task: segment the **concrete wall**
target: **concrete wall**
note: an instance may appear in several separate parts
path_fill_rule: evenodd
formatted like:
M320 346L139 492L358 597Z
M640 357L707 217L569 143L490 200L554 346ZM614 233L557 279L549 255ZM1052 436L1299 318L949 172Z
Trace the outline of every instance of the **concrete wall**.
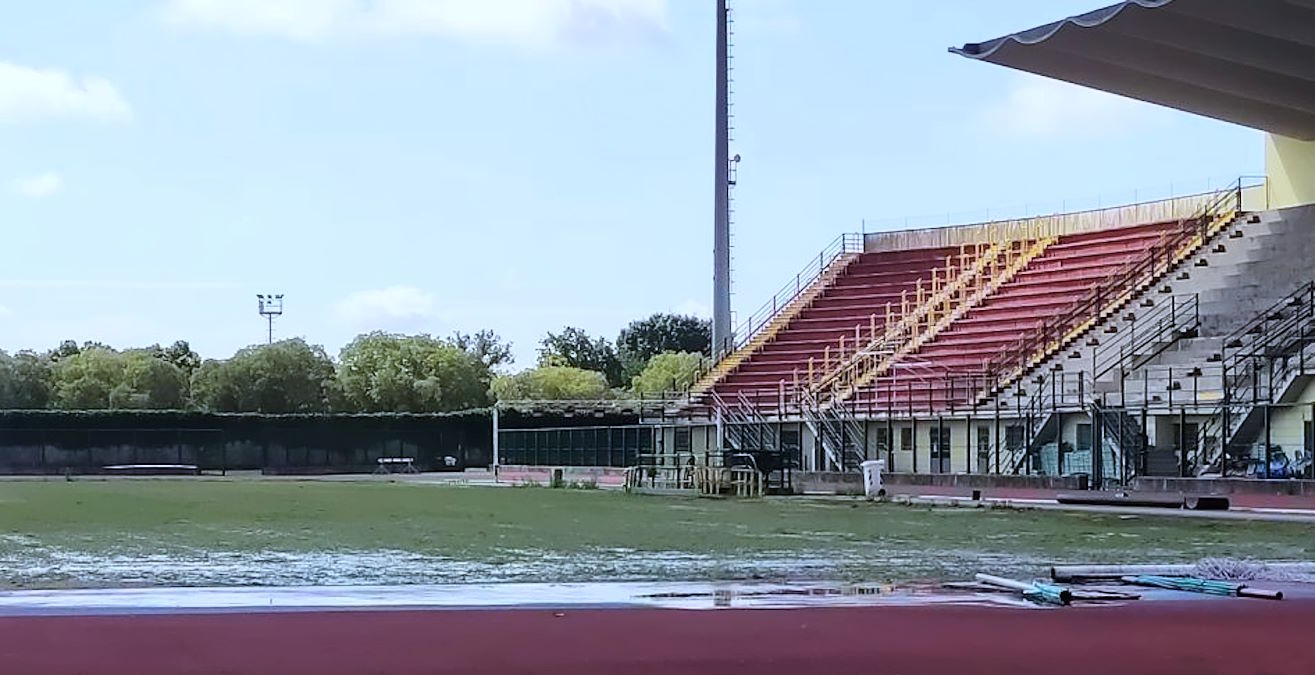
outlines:
M1082 212L955 226L867 234L863 243L866 252L955 246L969 244L1071 234L1185 219L1199 214L1203 206L1215 198L1214 193L1204 194ZM1251 200L1253 204L1257 201L1253 196Z
M1129 489L1133 491L1197 494L1250 494L1315 496L1315 481L1305 480L1277 480L1269 481L1246 479L1198 479L1139 477L1130 481Z
M949 488L957 491L976 489L987 491L986 496L991 496L988 490L1037 490L1076 491L1079 487L1077 477L1018 476L1006 475L939 475L888 473L883 475L883 483L899 493L917 492L906 488L926 487ZM1269 481L1232 479L1134 478L1128 487L1131 491L1176 494L1254 494L1315 496L1315 481L1305 480ZM807 472L795 476L796 490L803 493L822 494L862 494L862 478L859 473Z
M1012 475L938 474L895 472L883 474L883 483L894 488L903 487L932 487L962 489L1008 489L1077 490L1079 479L1072 477L1016 476ZM795 487L798 492L816 494L835 494L850 495L863 494L862 476L857 472L801 472L795 476ZM900 492L910 492L910 490L896 490Z
M1270 134L1266 138L1266 170L1269 180L1269 198L1272 208L1285 208L1291 206L1315 203L1315 142L1299 141L1276 135Z
M968 417L963 414L944 418L944 428L949 435L950 451L948 466L933 465L931 453L932 430L940 427L937 419L919 420L915 425L907 421L898 421L893 424L892 458L878 452L877 439L886 427L886 422L870 422L868 426L868 458L888 460L888 470L898 472L913 472L916 466L916 473L965 473L969 471L971 460L971 473L983 473L978 451L979 437L983 437L991 449L990 468L994 468L994 450L996 442L994 419L985 416L972 418L970 427ZM911 430L914 435L916 456L903 445L904 430ZM1006 422L1002 421L999 436L1004 438Z
M1297 391L1291 392L1290 403L1277 406L1271 410L1270 423L1270 442L1288 451L1289 458L1294 458L1294 452L1305 448L1304 424L1312 420L1312 404L1315 404L1315 379ZM1252 442L1263 443L1263 429Z

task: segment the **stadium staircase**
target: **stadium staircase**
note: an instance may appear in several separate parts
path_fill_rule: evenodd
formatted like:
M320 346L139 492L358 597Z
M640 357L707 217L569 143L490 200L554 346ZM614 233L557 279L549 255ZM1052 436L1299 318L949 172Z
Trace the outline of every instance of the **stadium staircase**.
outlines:
M920 292L914 303L903 303L897 315L888 313L883 330L878 331L874 321L865 344L846 355L843 342L833 363L829 354L824 354L820 367L810 358L804 383L793 383L795 388L804 390L818 405L825 406L849 399L854 393L887 371L904 357L917 351L1010 281L1043 253L1055 240L1049 236L1038 239L979 245L960 254L957 264L946 265L943 284L934 276L930 295L924 298Z
M791 382L808 368L809 361L829 363L856 351L856 342L880 330L905 307L913 308L941 290L955 267L955 260L970 257L978 246L867 252L828 267L828 275L819 275L806 292L786 303L788 309L776 312L771 320L750 322L764 327L699 381L691 393L696 397L713 390L725 397L741 392L763 407L777 406L784 382Z
M987 397L1000 394L1071 337L1062 334L1078 333L1117 308L1102 301L1124 281L1137 278L1133 275L1174 224L1163 223L1063 236L1025 257L1026 265L990 290L975 306L964 308L956 317L875 375L888 375L887 381L857 391L860 399L877 409L923 410L924 412L981 407ZM1051 336L1058 331L1066 340L1056 341Z
M1015 472L1022 470L1027 453L1034 455L1055 438L1056 431L1048 422L1057 414L1072 413L1087 414L1102 427L1099 442L1109 459L1098 465L1059 464L1080 472L1089 472L1098 480L1107 472L1123 481L1145 452L1145 434L1139 423L1125 412L1131 402L1135 408L1139 402L1126 396L1127 378L1181 340L1197 335L1200 325L1199 300L1196 295L1145 298L1136 309L1107 322L1107 330L1098 337L1092 336L1086 343L1091 355L1078 372L1065 372L1062 360L1056 360L1031 381L1018 383L1013 391L987 400L986 409L1016 410L1016 415L1026 420L1029 442L1010 458L1009 467ZM1010 398L1020 401L1031 389L1027 405L1009 404ZM1110 393L1120 393L1118 404L1110 405L1108 401ZM1082 355L1075 351L1068 358ZM1089 461L1101 459L1093 456Z
M982 371L995 378L990 390L981 392L978 401L997 394L1029 374L1035 367L1081 338L1094 327L1122 312L1129 304L1157 288L1166 295L1172 292L1171 285L1159 286L1171 274L1181 279L1190 278L1190 272L1179 267L1241 218L1242 189L1240 185L1220 193L1203 209L1200 216L1184 221L1076 235L1051 248L1052 252L1070 260L1041 261L1034 274L1048 276L1053 288L1049 292L1063 295L1063 301L1045 304L1044 312L1029 312L1021 306L1013 329L1025 333L1020 339L988 341L996 351L995 356L985 361ZM963 357L946 353L944 365L971 368L972 364ZM1044 283L1032 297L1046 297ZM1067 284L1071 271L1082 282Z
M827 463L827 469L841 472L858 469L861 462L866 459L865 441L866 437L865 426L843 399L825 407L815 400L805 400L800 407L802 419L822 451Z
M1183 464L1195 473L1219 473L1244 474L1252 453L1253 445L1250 440L1263 436L1266 412L1270 404L1287 403L1315 377L1315 282L1307 282L1283 299L1262 311L1240 328L1224 338L1219 357L1222 371L1223 399L1199 428L1198 436L1188 449L1198 451ZM1260 453L1265 451L1262 437Z
M720 463L725 466L752 466L763 474L766 491L771 494L785 494L791 492L792 471L797 468L795 454L784 447L779 425L765 416L760 410L741 395L729 401L713 391L707 393L706 398L711 402L713 419L718 420L722 438Z
M698 396L706 393L729 374L734 372L790 325L802 312L810 307L861 257L863 248L862 236L857 234L843 234L827 247L761 308L735 328L735 343L715 351L712 367L700 374L691 389L691 395Z
M1090 384L1085 373L1068 373L1061 371L1052 371L1039 376L1031 382L1030 397L1028 390L1020 386L1012 393L1018 404L1011 411L1022 424L1024 432L1023 442L1012 450L1003 464L1010 473L1030 472L1040 464L1040 455L1047 449L1057 449L1061 414L1081 411L1086 402ZM1021 401L1026 396L1026 402Z
M864 456L855 439L861 438L860 414L1011 410L1028 414L1027 442L1008 450L1005 470L1022 471L1044 445L1052 413L1089 415L1099 449L1089 459L1093 469L1125 478L1148 471L1147 439L1132 405L1140 376L1143 408L1161 382L1148 364L1184 339L1200 335L1199 301L1193 296L1173 295L1172 285L1209 263L1209 254L1224 251L1223 233L1237 239L1242 193L1241 182L1214 195L1195 217L1183 220L968 246L864 252L858 235L841 237L737 331L735 348L697 381L690 400L702 402L737 429L728 441L731 451L781 443L765 429L784 419L802 420L819 442L818 452L833 468L853 468ZM1201 431L1231 438L1255 423L1240 412L1236 397L1212 390L1201 400L1228 400L1212 417L1219 426ZM1202 368L1179 368L1164 375L1170 392L1188 375L1202 381ZM1064 359L1080 359L1086 378L1064 379ZM1209 451L1229 444L1197 444L1196 466L1208 466ZM1193 357L1181 345L1173 353Z
M1118 471L1118 475L1110 474L1109 479L1117 478L1121 484L1138 473L1138 462L1148 457L1148 436L1140 421L1123 408L1107 408L1097 401L1090 405L1093 425L1100 435L1099 444L1105 452L1101 459L1109 458L1093 469L1095 487L1100 487L1109 471Z

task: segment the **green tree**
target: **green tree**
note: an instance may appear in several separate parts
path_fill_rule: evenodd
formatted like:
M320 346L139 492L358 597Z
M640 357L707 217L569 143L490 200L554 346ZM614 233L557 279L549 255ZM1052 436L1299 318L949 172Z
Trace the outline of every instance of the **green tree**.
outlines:
M57 361L61 359L70 357L78 354L81 350L76 341L72 340L63 340L58 347L48 352L47 356L52 361Z
M0 409L12 409L29 410L44 409L49 405L52 395L52 376L51 361L47 358L29 351L20 352L12 356L0 351Z
M493 395L499 400L599 400L607 397L610 390L605 376L599 372L564 366L542 366L512 375L495 377L492 386Z
M172 363L156 357L156 351L149 349L120 352L90 343L77 352L60 358L52 365L53 399L56 407L67 410L128 409L182 409L187 405L188 383L185 373Z
M550 332L543 338L539 351L538 365L567 367L603 373L609 386L617 387L624 385L621 363L613 345L605 339L592 337L582 330L574 327L566 327L561 333L555 334Z
M184 373L189 380L191 376L200 365L202 360L198 354L192 349L187 341L179 340L167 347L163 348L158 345L154 345L146 350L154 357L165 361L175 366Z
M359 336L343 349L339 357L338 380L345 405L348 409L367 412L441 412L487 406L491 375L478 349L463 348L449 341L438 340L427 335L407 336L377 332Z
M683 352L667 352L653 356L641 373L633 378L632 387L635 392L644 395L654 395L674 391L684 391L693 384L702 361L702 354Z
M123 372L121 382L109 394L109 404L111 408L160 409L180 410L187 406L189 391L189 377L184 370L170 361L157 357L151 350L135 350L121 354L120 359Z
M207 360L198 367L192 378L192 398L197 405L208 410L223 412L301 413L328 411L337 384L334 364L321 346L309 344L300 338L244 348L226 361Z
M671 314L655 314L647 318L633 322L622 330L617 340L617 352L622 364L623 375L628 382L642 372L650 359L659 354L670 352L681 352L701 354L710 354L711 336L711 322L694 316Z
M122 355L109 349L98 347L92 347L59 357L53 368L53 399L56 407L66 410L95 410L111 408L110 394L125 381Z
M450 344L478 358L489 371L497 371L500 367L511 365L514 361L512 353L512 345L503 341L497 334L490 330L482 330L472 335L456 332L449 340Z

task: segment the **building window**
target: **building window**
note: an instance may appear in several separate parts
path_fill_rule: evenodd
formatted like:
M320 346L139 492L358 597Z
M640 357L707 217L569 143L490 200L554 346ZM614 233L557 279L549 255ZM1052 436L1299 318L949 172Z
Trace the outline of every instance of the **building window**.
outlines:
M990 469L992 444L991 440L991 427L983 425L977 428L977 468L979 473L988 473Z
M1172 426L1172 443L1175 448L1179 447L1180 437L1189 454L1196 451L1198 443L1199 427L1197 423L1193 422L1186 423L1185 427L1175 422ZM1185 430L1185 436L1180 436L1180 426Z
M938 425L930 428L929 432L931 468L932 472L941 473L947 473L951 471L950 463L951 449L951 428Z
M1076 428L1076 442L1075 444L1077 452L1089 452L1092 448L1092 424L1078 424Z
M1020 461L1021 456L1025 448L1025 428L1020 425L1011 425L1006 427L1005 434L1005 447L1001 459L1001 472L1012 473Z
M690 427L678 427L675 430L674 447L675 453L689 453L691 450L691 444L692 432Z
M885 426L879 426L874 429L875 433L875 450L878 457L883 457L887 455L890 449L890 429Z
M780 437L781 449L786 452L798 452L800 448L800 432L798 428L794 426L782 426L780 429Z
M929 429L929 437L931 456L937 458L944 456L948 457L951 447L951 429L947 427L942 428L938 426L934 426Z

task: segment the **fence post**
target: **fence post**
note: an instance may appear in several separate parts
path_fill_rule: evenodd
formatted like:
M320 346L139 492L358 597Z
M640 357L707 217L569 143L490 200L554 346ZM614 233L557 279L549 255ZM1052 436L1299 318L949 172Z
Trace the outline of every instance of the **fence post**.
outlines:
M1180 478L1187 478L1189 473L1188 468L1188 448L1186 442L1186 406L1180 408L1178 441L1180 457Z
M998 399L995 406L994 427L994 460L995 474L1000 474L1000 456L1001 436L1000 434L1001 428L1000 407Z

